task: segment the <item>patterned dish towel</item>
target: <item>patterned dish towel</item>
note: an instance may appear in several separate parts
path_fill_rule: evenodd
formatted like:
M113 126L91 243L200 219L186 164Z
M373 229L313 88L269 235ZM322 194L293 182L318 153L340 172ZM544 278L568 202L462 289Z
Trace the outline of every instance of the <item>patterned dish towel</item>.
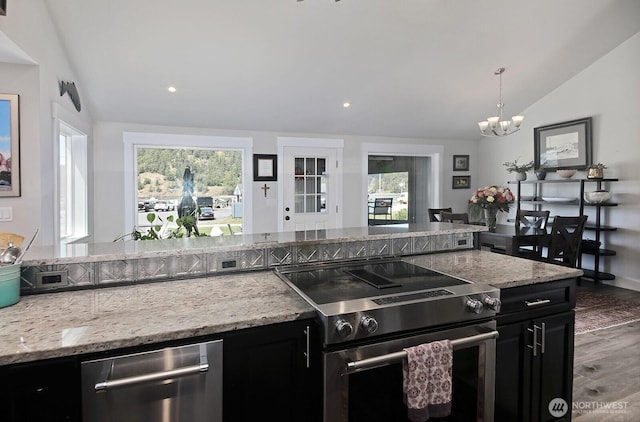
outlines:
M426 421L431 417L441 417L448 416L451 412L453 348L449 340L443 340L403 349L407 352L407 358L403 363L403 390L408 411L408 419L414 422L421 422Z

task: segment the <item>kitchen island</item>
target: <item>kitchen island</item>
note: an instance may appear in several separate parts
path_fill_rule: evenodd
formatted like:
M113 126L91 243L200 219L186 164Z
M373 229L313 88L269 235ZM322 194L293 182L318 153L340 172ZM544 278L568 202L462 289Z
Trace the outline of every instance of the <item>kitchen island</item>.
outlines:
M367 230L334 236L319 232L291 237L262 245L254 237L244 243L230 236L230 242L239 242L235 248L210 248L209 240L189 242L190 247L172 252L153 250L149 244L130 254L124 251L96 254L85 249L69 257L40 255L27 261L25 294L17 304L0 310L0 376L9 381L0 387L1 404L16 409L20 389L13 389L15 382L34 382L23 387L27 392L46 384L54 395L48 402L56 402L68 396L72 399L66 406L75 415L67 420L80 420L80 395L68 392L78 391L81 362L133 353L143 353L196 342L220 340L224 341L224 420L248 420L265 413L280 416L284 420L298 420L303 413L313 422L321 413L321 343L315 310L272 271L274 267L350 260L396 258L474 283L490 284L500 289L508 299L513 291L518 299L521 289L534 289L536 295L551 285L554 291L567 287L563 304L553 302L551 308L539 307L537 316L561 306L574 307L569 299L575 292L575 279L581 275L580 270L472 249L472 235L484 227L437 223L427 228L395 228L369 235ZM54 289L30 283L35 272L66 270L73 279L69 286ZM572 362L572 311L570 320L564 327L571 330L571 342L565 342L564 364ZM181 276L179 269L195 263L197 271ZM517 400L507 397L508 408L530 409L510 404ZM498 359L504 360L503 346L498 343ZM84 282L76 283L83 269L87 274ZM155 267L162 276L149 277ZM245 265L257 256L258 265ZM130 245L114 245L115 249L135 247ZM504 323L515 323L506 313ZM517 322L519 329L527 330L525 323ZM17 417L9 418L13 421L30 420ZM513 391L513 386L507 383L506 390ZM51 378L39 379L45 372ZM498 317L498 331L502 334Z
M17 304L0 310L0 365L94 352L218 333L255 326L313 317L315 311L271 271L248 271L232 274L224 274L203 278L139 284L105 288L23 296ZM476 283L486 283L502 289L511 287L531 285L581 276L581 270L477 250L462 250L453 252L404 257L410 262Z

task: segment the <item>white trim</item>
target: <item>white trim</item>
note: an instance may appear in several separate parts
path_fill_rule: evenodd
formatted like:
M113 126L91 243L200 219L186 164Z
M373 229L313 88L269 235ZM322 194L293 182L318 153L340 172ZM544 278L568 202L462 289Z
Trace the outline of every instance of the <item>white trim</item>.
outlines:
M394 144L372 143L364 143L361 145L362 157L362 184L364 196L361 202L367 204L368 168L368 159L369 155L387 155L391 154L397 156L414 156L431 157L432 172L429 184L431 190L435 201L434 206L435 207L442 203L443 197L442 180L443 158L445 147L441 145ZM368 223L366 214L362 214L361 221L362 226L367 226Z
M250 186L252 178L252 164L253 138L247 137L232 137L197 135L184 135L153 133L123 132L124 152L124 198L125 214L123 232L128 233L135 224L137 215L137 207L134 188L136 185L137 165L134 161L136 146L154 147L152 146L163 147L197 148L209 149L218 148L241 151L243 155L243 166L242 170L243 180L243 232L251 233L253 228L252 201L252 190Z
M344 176L343 157L344 140L335 138L315 138L293 137L277 137L277 151L279 163L277 188L280 193L278 199L278 214L277 212L278 223L277 228L280 233L284 230L284 199L282 193L284 189L283 179L284 147L301 147L336 149L336 158L338 162L338 167L341 174L341 181ZM336 216L336 223L337 227L343 227L344 210L343 209L343 183L337 183L336 202L339 211Z

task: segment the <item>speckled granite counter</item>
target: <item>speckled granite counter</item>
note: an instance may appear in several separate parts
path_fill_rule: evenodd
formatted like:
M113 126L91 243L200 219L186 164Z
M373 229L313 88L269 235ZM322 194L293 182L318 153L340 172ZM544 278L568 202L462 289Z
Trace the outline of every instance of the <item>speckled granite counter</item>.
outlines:
M0 310L0 365L99 351L186 338L287 321L314 316L313 308L270 271L256 271L203 278L27 296L15 305ZM582 274L581 270L543 263L477 250L466 250L446 253L406 257L404 260L474 282L485 283L504 288L576 277Z
M490 284L500 289L541 283L562 279L579 277L583 274L582 270L499 254L477 250L468 250L441 254L425 255L404 258L407 261L472 282Z
M94 352L212 334L255 326L271 324L315 316L313 309L270 270L232 275L223 275L206 278L77 291L25 296L15 305L0 309L0 365Z

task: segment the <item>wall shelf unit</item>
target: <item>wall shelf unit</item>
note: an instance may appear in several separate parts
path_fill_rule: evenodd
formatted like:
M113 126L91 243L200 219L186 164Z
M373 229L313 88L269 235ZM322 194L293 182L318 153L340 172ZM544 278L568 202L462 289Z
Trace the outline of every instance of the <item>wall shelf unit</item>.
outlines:
M616 207L617 203L610 201L599 203L589 203L584 200L584 191L603 190L609 183L619 181L613 178L605 178L603 179L564 179L542 180L510 181L508 183L517 185L516 193L517 197L517 210L521 209L524 204L528 209L541 210L552 208L551 216L561 214L553 211L556 207L561 208L571 208L580 215L587 215L588 219L585 227L584 240L592 240L594 245L601 245L605 243L607 234L618 229L604 224L605 210L610 207ZM601 259L617 255L615 250L599 247L587 248L583 242L582 254L578 261L578 265L583 269L585 275L581 278L596 282L604 280L614 280L616 275L601 271ZM592 256L593 262L592 268L583 268L583 255ZM552 190L554 197L550 194L544 195L544 185L549 185L546 190ZM559 194L564 196L555 196Z

